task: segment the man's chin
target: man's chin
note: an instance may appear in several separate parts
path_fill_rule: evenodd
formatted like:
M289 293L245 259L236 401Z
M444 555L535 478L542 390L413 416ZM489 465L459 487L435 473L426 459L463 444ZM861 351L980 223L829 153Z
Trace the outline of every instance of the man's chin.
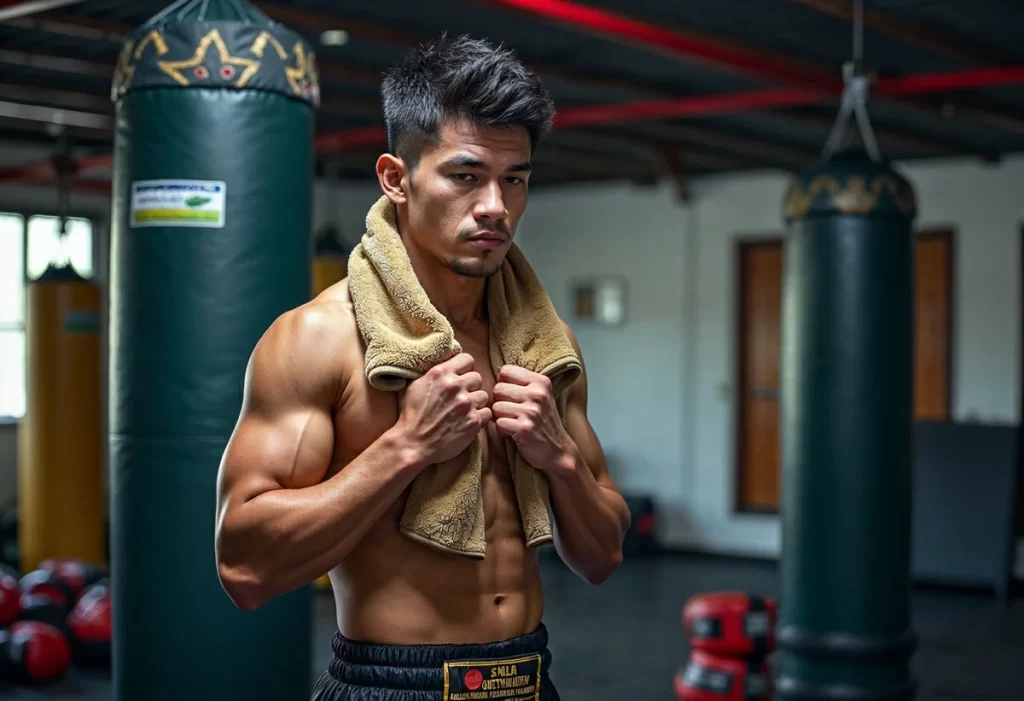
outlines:
M477 278L488 278L494 275L500 267L504 256L498 256L493 258L468 260L455 258L448 261L448 267L456 274L464 277Z

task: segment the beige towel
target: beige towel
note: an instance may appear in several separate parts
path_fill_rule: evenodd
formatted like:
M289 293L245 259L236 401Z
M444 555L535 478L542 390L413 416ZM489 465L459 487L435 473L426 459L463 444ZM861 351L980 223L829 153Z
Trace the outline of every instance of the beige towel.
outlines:
M384 196L367 213L367 231L350 256L348 278L358 326L366 347L365 369L369 382L378 389L396 392L437 364L462 352L449 321L433 306L415 274L397 228L395 208ZM494 373L509 363L550 377L564 424L566 389L579 377L582 367L547 295L521 251L512 244L499 271L487 281L487 301L490 327L489 360ZM413 482L399 526L406 536L445 552L483 559L486 550L481 480L482 436L455 459L427 467ZM548 486L545 476L519 456L512 439L504 439L527 545L533 546L552 541Z

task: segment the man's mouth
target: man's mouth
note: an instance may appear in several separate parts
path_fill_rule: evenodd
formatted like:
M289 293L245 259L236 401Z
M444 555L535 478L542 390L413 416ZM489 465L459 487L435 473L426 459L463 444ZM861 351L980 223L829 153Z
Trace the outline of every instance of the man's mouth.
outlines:
M468 242L475 247L488 249L497 248L505 244L507 237L497 233L486 232L469 237Z

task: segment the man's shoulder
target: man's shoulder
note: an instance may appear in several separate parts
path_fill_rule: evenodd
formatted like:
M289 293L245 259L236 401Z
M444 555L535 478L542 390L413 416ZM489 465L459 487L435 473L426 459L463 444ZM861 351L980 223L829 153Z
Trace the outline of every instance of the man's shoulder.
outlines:
M351 304L341 300L319 297L283 313L275 320L268 331L268 335L278 342L290 347L293 351L312 350L323 350L325 345L336 346L340 342L348 342L355 339L357 329Z
M315 298L278 316L268 329L255 350L256 355L273 356L277 364L287 366L293 370L315 373L325 373L333 379L343 379L351 358L359 353L360 339L351 302L336 294L321 294Z

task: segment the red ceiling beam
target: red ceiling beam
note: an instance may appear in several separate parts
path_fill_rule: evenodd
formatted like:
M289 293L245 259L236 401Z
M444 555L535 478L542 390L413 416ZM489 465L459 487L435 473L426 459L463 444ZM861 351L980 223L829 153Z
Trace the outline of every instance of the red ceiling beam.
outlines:
M0 182L47 182L56 180L58 174L52 159L47 159L23 165L0 169ZM84 173L105 170L111 168L113 161L113 155L109 153L104 153L76 158L73 162L77 173Z
M0 0L0 22L25 17L58 8L82 3L85 0Z
M366 146L373 146L386 142L387 135L385 127L360 127L331 132L327 132L317 135L314 142L314 149L317 154L344 151Z
M112 185L111 181L105 180L79 179L71 182L70 186L73 191L89 194L108 197L112 197Z
M556 114L556 126L568 128L642 120L650 120L718 115L764 109L768 109L810 104L822 101L823 95L821 91L795 88L783 88L711 95L704 95L674 99L641 101L616 104L566 108Z
M882 78L872 87L872 91L883 95L906 96L920 94L951 92L1011 85L1024 83L1024 66L1007 66L1001 67L981 68L951 73Z
M500 6L528 13L612 39L629 42L648 49L655 47L684 58L700 62L752 78L802 87L838 90L842 89L842 81L834 75L807 67L798 62L761 54L745 48L734 46L693 33L667 29L624 17L593 7L563 0L478 0L486 4Z

